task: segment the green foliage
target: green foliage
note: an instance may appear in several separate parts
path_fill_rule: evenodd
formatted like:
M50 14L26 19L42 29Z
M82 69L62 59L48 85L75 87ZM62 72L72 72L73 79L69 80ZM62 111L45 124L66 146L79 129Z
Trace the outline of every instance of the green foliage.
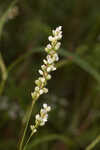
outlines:
M64 1L56 0L40 0L36 1L30 0L14 1L6 0L7 1L0 0L0 53L2 61L0 57L0 119L0 150L6 150L17 149L22 133L21 129L23 129L27 117L26 112L29 108L32 99L30 94L34 87L34 81L38 76L38 70L42 62L42 60L45 56L44 49L45 45L48 43L47 38L52 29L59 25L63 25L63 33L62 48L59 50L60 60L57 64L57 69L48 85L49 90L49 94L42 96L35 106L32 117L30 122L34 123L34 117L43 102L46 102L52 106L52 110L47 125L39 130L29 144L27 150L37 149L44 150L76 150L85 149L92 141L95 146L95 150L100 150L100 143L95 145L96 138L100 133L100 67L100 1L96 0L95 1L91 0L62 0ZM4 73L3 69L7 72L7 79L3 79ZM11 11L16 7L18 8L17 12ZM1 64L3 62L4 66L2 70Z

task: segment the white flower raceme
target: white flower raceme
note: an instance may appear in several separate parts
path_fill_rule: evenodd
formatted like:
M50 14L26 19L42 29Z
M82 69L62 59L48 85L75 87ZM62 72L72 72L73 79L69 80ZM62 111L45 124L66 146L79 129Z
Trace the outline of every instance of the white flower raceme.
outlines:
M44 126L48 119L48 113L51 109L51 107L46 104L43 104L43 109L42 107L39 114L36 114L35 119L35 125L31 125L30 127L32 131L33 135L36 131L37 133L37 128L40 126Z
M47 87L46 89L45 87L47 83L47 80L50 80L51 78L50 72L53 71L57 70L56 69L55 64L55 62L59 60L59 57L56 51L60 48L61 43L58 41L61 40L62 36L62 26L57 27L55 30L52 31L52 36L49 36L48 38L50 42L46 47L45 50L47 53L46 59L43 60L43 64L44 63L41 67L41 69L39 69L39 74L43 77L39 77L35 82L36 86L34 92L31 93L33 99L35 98L37 99L41 94L49 92L48 91Z

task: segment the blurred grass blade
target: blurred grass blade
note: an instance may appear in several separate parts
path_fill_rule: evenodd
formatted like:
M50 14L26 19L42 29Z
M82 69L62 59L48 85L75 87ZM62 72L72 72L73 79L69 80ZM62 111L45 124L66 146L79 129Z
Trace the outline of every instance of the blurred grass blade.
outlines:
M11 9L13 8L17 1L18 0L13 0L13 3L12 1L8 8L3 14L0 19L0 37L1 37L3 29L3 27L7 19L8 14Z
M72 53L72 52L61 50L60 53L62 55L69 58L69 60L81 67L81 68L87 72L94 78L99 82L100 82L100 75L97 70L92 67L88 62L87 63L85 59L84 61L81 57L80 59L80 56L77 55ZM69 62L68 61L68 59L65 64L65 60L64 62L64 65ZM63 67L63 62L62 65Z
M75 148L76 146L76 145L73 141L73 140L63 135L53 134L49 134L47 135L38 137L37 140L35 137L34 141L31 142L28 146L26 150L30 150L39 145L39 144L43 144L42 143L51 141L55 140L59 140L65 143L66 144L66 148L67 147L73 148L71 147Z
M88 62L85 61L87 60L83 60L79 55L75 54L71 53L73 52L66 51L63 49L62 48L59 52L60 55L66 57L70 59L59 61L61 62L57 63L57 66L58 68L63 66L67 64L68 65L72 64L73 63L74 63L79 66L85 71L89 73L96 81L100 82L100 75L96 69L91 66ZM9 71L13 70L14 67L21 62L26 58L33 54L33 53L42 52L43 52L44 48L42 47L38 48L34 48L34 49L29 51L22 56L15 60L8 68L8 72L11 72Z
M90 145L85 149L88 150L92 150L99 142L100 144L100 134Z
M7 80L7 76L8 76L6 67L4 61L2 57L2 54L0 52L0 68L2 79L1 77L0 88L0 95L1 95L4 88L5 82Z

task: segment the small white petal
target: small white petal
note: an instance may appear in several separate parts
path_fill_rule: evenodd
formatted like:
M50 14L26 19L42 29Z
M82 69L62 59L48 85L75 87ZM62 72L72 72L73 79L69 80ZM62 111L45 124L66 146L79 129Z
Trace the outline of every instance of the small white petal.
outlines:
M36 127L33 125L30 126L31 130L32 130Z
M51 67L47 67L47 72L50 72L51 71Z
M49 73L46 77L47 80L50 80L51 79L51 75Z
M61 30L62 30L62 26L59 26L58 29Z
M47 47L49 49L53 48L52 47L51 44L48 44Z
M41 122L40 125L40 126L44 126L45 124L45 122Z
M45 59L43 60L44 64L48 65L46 64L48 64L46 60Z
M53 41L55 39L51 36L48 37L49 41Z
M47 104L45 102L43 105L43 108L47 108Z
M37 131L37 129L35 129L34 128L33 133L36 133Z
M56 61L60 60L59 59L57 52L55 55L54 53L53 59Z
M41 96L44 92L43 88L42 90L41 88L39 92L40 94Z
M38 85L40 84L40 81L39 80L35 80L35 84Z
M37 120L40 116L38 113L36 116L36 118Z
M42 70L45 70L47 68L45 67L47 66L43 65L41 66Z
M57 50L60 48L61 44L62 43L58 42L55 47L56 51Z
M44 77L40 77L39 79L43 84L45 82L45 78Z
M49 105L47 109L48 112L51 111L51 107Z
M43 75L43 71L41 70L39 70L40 75Z
M48 89L47 88L43 88L44 93L48 93Z
M50 55L47 55L47 60L49 64L53 63L54 60L52 59Z
M35 88L35 91L39 91L39 87L37 85Z

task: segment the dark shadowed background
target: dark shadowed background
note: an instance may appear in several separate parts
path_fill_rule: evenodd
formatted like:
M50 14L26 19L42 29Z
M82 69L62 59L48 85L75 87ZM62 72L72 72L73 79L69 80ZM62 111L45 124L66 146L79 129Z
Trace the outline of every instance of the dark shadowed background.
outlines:
M40 109L43 103L45 102L52 106L52 110L49 115L49 120L45 126L40 128L36 134L31 140L27 149L28 150L84 150L100 133L100 1L98 0L27 0L0 0L0 150L17 150L26 120L26 113L32 101L31 95L31 91L33 91L35 86L34 81L39 77L38 71L43 59L46 55L44 49L48 41L48 37L53 29L60 25L63 26L63 36L61 49L59 50L60 60L57 64L57 71L52 73L52 78L48 83L49 93L41 96L35 106L31 119L30 124L34 124L35 115ZM100 148L99 142L94 149L99 150Z

